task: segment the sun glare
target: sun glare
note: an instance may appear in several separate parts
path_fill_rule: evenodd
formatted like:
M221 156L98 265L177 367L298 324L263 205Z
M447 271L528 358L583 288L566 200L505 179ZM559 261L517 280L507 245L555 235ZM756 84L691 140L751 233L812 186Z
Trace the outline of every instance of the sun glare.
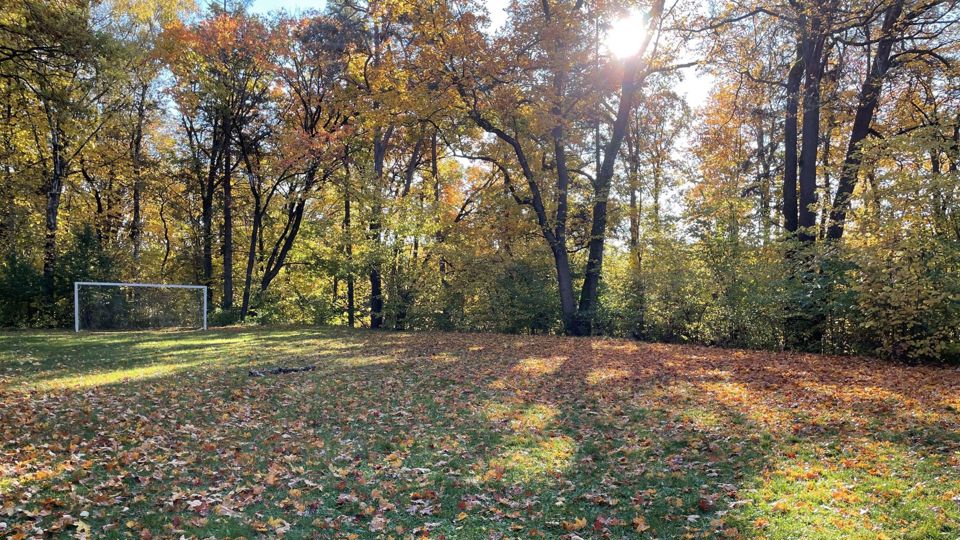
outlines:
M638 54L645 34L645 18L640 12L632 12L626 16L614 22L607 34L605 40L605 46L610 53L619 58L627 58Z

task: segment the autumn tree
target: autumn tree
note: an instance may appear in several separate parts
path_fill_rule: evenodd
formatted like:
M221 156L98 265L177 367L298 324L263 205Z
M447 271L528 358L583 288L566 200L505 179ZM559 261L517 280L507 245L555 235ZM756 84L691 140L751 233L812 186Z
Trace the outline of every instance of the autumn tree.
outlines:
M168 33L168 39L181 42L181 48L172 52L170 66L177 80L174 86L174 93L186 138L189 157L202 203L202 222L203 278L210 285L213 275L213 226L215 198L219 191L222 205L221 247L222 261L222 309L230 311L233 307L233 226L234 216L233 173L241 161L235 151L235 132L243 130L261 105L269 80L269 34L263 21L238 7L232 10L215 10L210 17L191 27L172 27Z
M44 2L25 2L17 9L5 14L0 29L1 50L0 65L9 97L18 96L20 104L27 113L23 128L32 132L38 171L43 179L39 187L44 196L43 280L49 300L53 300L53 279L56 266L61 199L68 179L76 172L77 158L123 101L121 96L111 92L116 70L123 66L111 64L120 60L109 30L110 19L96 20L87 2L48 3Z
M489 41L476 26L476 19L462 17L455 36L445 37L444 69L465 116L500 142L480 156L499 167L517 203L530 207L554 259L565 331L577 335L590 334L597 305L607 228L609 198L621 148L637 92L651 73L672 69L659 54L654 38L663 25L663 2L654 3L637 31L645 36L628 58L598 63L595 25L608 22L615 11L600 12L584 3L573 4L544 2L520 4L505 33ZM571 194L584 179L589 184L589 231L585 237L587 253L579 301L574 297L575 281L570 259L569 226ZM583 122L599 118L606 127L604 140L593 141L602 147L601 158L592 171L582 149L589 144L589 132L583 132ZM611 99L611 114L593 108L607 99ZM523 186L514 183L514 176L522 178Z
M307 205L326 181L341 165L338 157L342 151L341 139L350 128L351 109L340 91L344 78L347 42L335 21L323 16L311 16L301 19L282 17L276 23L276 53L272 60L272 72L279 87L270 102L257 110L258 117L236 127L238 150L242 158L253 203L251 226L240 317L245 318L249 309L255 261L259 260L261 271L259 292L264 293L285 265L300 233ZM282 200L278 231L265 231L265 220L275 196Z

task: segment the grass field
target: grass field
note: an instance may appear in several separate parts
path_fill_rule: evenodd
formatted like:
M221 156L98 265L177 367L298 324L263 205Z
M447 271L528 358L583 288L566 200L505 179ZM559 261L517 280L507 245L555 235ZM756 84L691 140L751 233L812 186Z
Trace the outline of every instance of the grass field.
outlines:
M259 328L187 333L75 334L63 332L7 332L0 335L0 537L17 538L395 538L495 539L500 538L958 538L960 532L960 370L893 365L873 360L642 344L624 341L490 335L377 333L331 329ZM316 364L316 371L250 378L249 368Z

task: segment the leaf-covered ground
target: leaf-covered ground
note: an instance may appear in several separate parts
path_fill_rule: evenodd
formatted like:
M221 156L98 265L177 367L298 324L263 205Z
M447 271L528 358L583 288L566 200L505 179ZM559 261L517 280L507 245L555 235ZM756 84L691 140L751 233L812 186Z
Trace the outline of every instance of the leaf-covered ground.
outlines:
M643 344L615 340L435 333L411 334L275 328L183 333L75 334L63 332L0 333L0 537L19 538L430 538L958 538L960 525L960 370L893 365L873 360ZM316 371L250 379L249 368L317 364Z

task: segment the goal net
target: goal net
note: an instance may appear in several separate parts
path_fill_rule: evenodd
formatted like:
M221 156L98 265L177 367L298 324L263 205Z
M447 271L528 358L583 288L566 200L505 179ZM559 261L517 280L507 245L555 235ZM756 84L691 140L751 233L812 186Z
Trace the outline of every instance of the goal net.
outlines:
M132 283L95 282L74 282L74 307L75 331L88 330L97 331L151 329L170 328L207 328L206 307L207 287L195 285L175 285Z

